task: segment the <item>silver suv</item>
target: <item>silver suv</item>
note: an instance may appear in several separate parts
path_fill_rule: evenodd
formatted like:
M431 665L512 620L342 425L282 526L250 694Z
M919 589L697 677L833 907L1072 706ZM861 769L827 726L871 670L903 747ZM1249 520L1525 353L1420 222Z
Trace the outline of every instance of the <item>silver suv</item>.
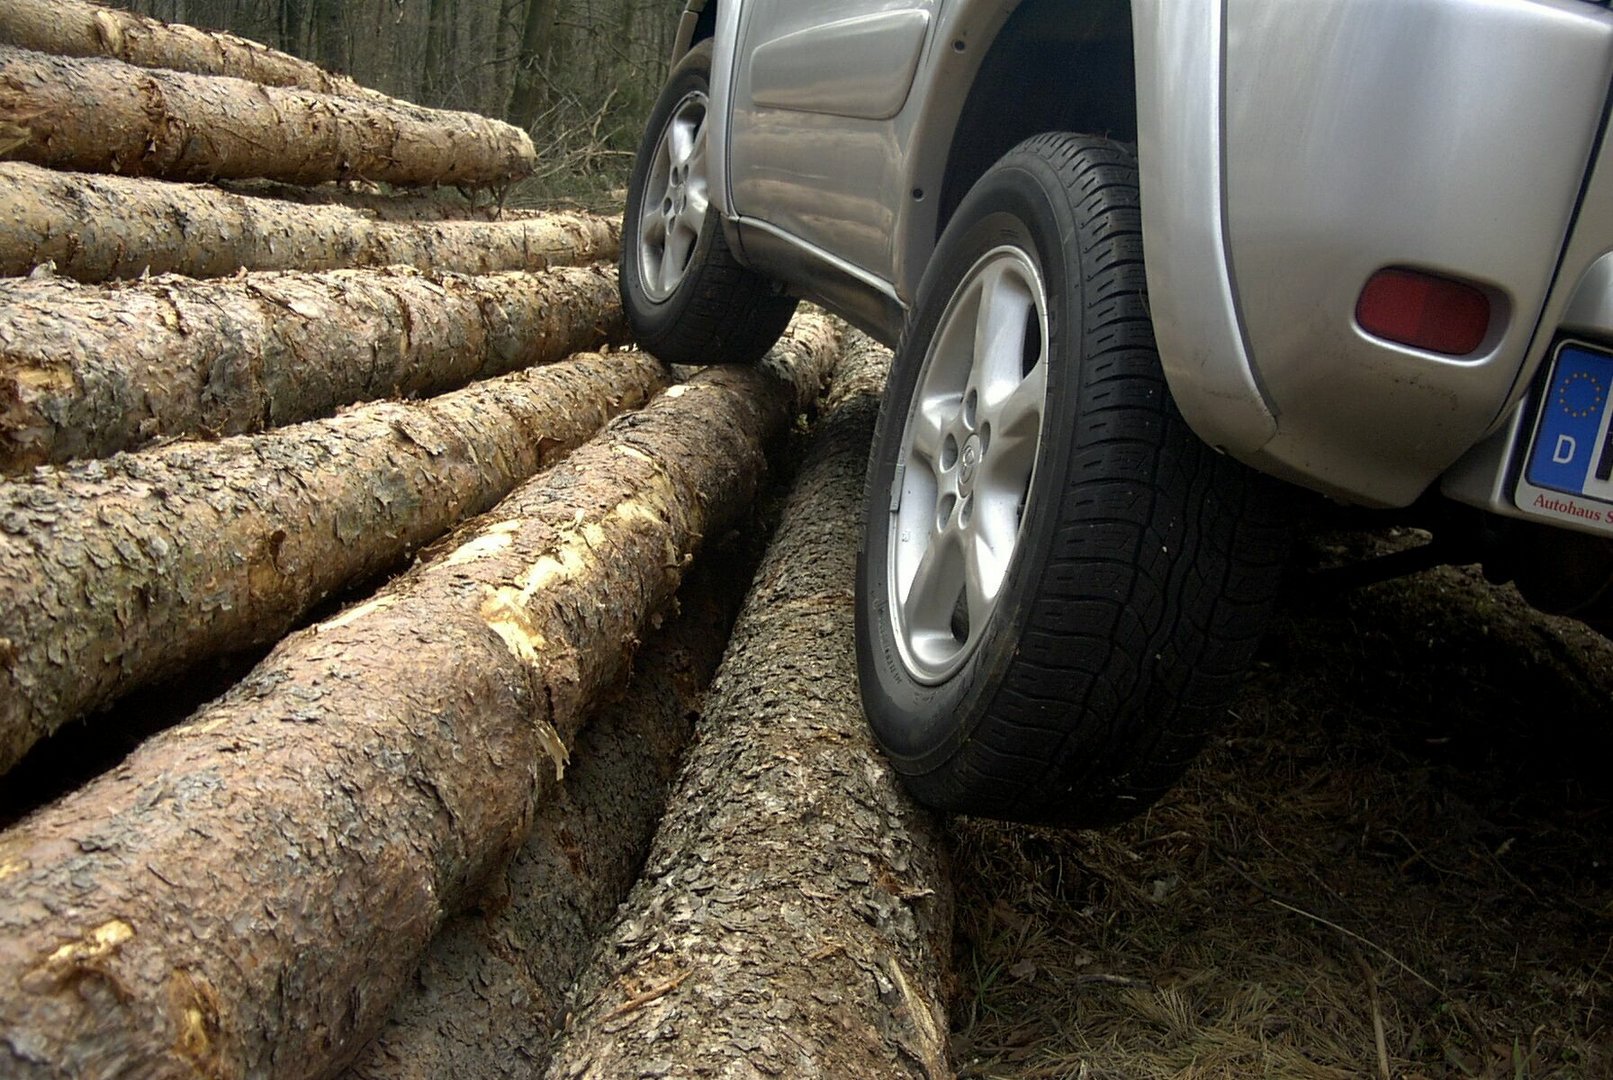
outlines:
M819 302L897 348L871 457L857 585L858 651L864 708L880 742L916 794L937 807L1020 819L1090 823L1138 811L1177 778L1251 657L1283 568L1285 481L1350 505L1415 509L1450 550L1516 582L1539 607L1613 624L1613 154L1604 143L1613 70L1613 13L1581 0L687 0L672 74L652 115L630 188L621 281L628 314L644 345L670 361L750 361L768 348L802 296Z

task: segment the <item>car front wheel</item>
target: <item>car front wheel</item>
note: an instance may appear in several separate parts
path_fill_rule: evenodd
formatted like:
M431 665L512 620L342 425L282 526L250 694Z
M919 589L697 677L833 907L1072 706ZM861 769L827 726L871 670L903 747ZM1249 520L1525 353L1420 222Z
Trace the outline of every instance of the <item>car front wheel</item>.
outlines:
M710 204L709 91L712 45L709 40L696 45L673 70L652 111L630 180L624 221L619 281L626 317L639 345L666 362L691 364L748 363L757 360L778 340L798 303L769 280L740 265L727 244L717 212Z

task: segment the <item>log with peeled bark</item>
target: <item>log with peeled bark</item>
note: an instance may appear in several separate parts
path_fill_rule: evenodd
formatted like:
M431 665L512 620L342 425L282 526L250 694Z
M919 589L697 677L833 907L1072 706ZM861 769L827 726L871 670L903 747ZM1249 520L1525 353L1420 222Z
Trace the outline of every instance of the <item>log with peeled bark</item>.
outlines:
M0 10L0 43L63 56L114 58L136 66L233 77L270 86L295 87L323 94L360 98L381 96L346 77L326 72L313 63L232 34L202 30L78 0L8 0Z
M616 412L640 405L665 383L665 369L644 353L579 356L568 362L492 380L425 402L364 405L336 418L214 443L188 442L65 468L44 468L0 484L0 671L0 773L40 738L132 689L218 656L274 642L324 597L386 571L466 517L487 510L518 484L591 436Z
M178 273L194 277L223 277L241 270L322 270L403 265L440 272L485 273L615 260L620 244L620 220L559 210L536 218L494 222L455 221L410 223L379 221L362 212L337 206L303 206L278 200L230 194L205 185L181 185L137 178L61 173L16 161L0 164L0 277L24 275L49 262L63 276L90 283L145 274Z
M108 59L56 56L0 45L0 116L28 130L30 139L9 152L15 159L55 168L188 180L256 177L302 184L358 178L403 185L449 184L471 187L505 184L530 174L536 159L531 141L522 130L476 114L428 110L384 100L355 100L227 78L141 68Z
M568 1030L546 1075L567 1080L652 1076L939 1078L949 1076L945 989L952 903L936 821L911 801L872 742L859 706L854 660L852 589L864 471L889 353L859 338L836 373L828 407L707 698L687 760L643 873L581 980Z
M0 473L77 458L102 457L167 436L243 434L330 415L341 405L393 396L423 396L627 339L614 269L588 267L470 277L399 269L336 271L319 274L268 272L211 282L171 276L115 285L86 286L59 279L0 281Z
M806 315L759 367L710 369L619 420L544 476L526 484L440 551L360 604L286 639L236 688L179 726L148 741L114 770L0 835L0 1073L20 1080L64 1076L325 1078L343 1067L378 1029L445 918L462 910L525 839L534 801L554 782L590 703L619 678L647 619L669 601L702 535L720 535L752 504L764 466L764 447L815 397L836 350L828 321Z
M467 912L448 922L383 1028L344 1075L347 1080L437 1080L449 1077L484 1079L532 1076L561 1027L567 994L596 937L631 887L661 812L705 688L717 664L755 563L749 539L716 552L720 567L704 554L677 595L678 614L640 648L622 696L600 711L578 737L561 789L538 805L532 830L504 876Z

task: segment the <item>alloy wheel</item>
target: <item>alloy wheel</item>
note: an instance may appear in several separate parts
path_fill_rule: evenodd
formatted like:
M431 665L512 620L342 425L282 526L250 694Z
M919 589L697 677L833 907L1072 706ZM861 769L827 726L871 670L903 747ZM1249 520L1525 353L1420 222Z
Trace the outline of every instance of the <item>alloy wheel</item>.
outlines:
M891 496L889 529L890 615L903 661L916 680L933 686L949 678L975 651L994 611L1018 546L1042 436L1047 394L1047 298L1041 275L1029 256L1014 246L989 251L966 273L942 316L919 375L901 439Z
M640 206L638 235L640 283L649 299L660 303L670 297L684 277L703 228L709 203L706 127L708 104L706 93L695 91L685 96L674 109L655 150Z

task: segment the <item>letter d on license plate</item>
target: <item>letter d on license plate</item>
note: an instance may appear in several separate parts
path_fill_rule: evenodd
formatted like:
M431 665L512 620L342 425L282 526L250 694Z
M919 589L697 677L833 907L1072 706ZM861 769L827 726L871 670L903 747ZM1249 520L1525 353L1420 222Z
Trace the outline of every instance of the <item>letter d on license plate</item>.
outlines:
M1518 495L1520 508L1550 516L1597 524L1613 521L1613 434L1609 431L1613 393L1613 357L1577 344L1566 343L1559 348L1553 366ZM1550 493L1565 495L1567 499L1553 497Z

